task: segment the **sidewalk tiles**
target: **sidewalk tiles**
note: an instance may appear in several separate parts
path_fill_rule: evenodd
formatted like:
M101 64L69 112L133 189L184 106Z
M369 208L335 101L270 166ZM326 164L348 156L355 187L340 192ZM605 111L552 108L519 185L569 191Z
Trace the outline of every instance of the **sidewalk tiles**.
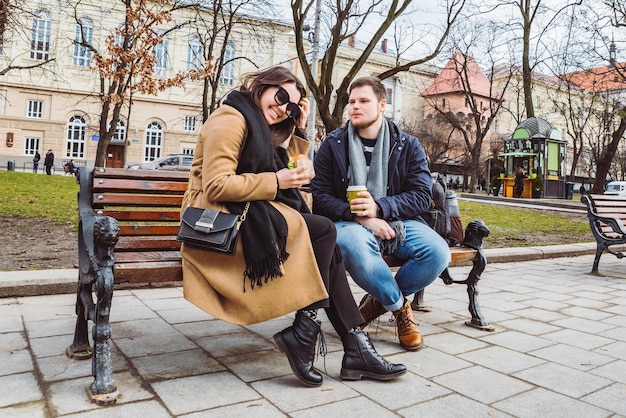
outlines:
M586 256L519 262L488 264L479 284L482 312L497 329L491 333L463 326L468 317L466 288L462 285L445 286L440 280L427 289L425 297L432 312L415 314L425 337L425 347L415 353L401 350L386 315L368 330L377 350L390 361L404 363L410 372L393 382L358 381L352 382L338 380L342 354L341 343L326 319L323 323L328 349L327 357L316 359L316 366L326 373L321 388L304 388L291 373L285 357L273 345L272 334L290 325L293 315L245 327L235 326L215 319L184 300L180 288L121 290L115 293L111 315L113 347L114 378L122 397L114 407L100 407L88 401L84 390L93 380L90 374L91 361L68 360L63 351L71 343L75 320L75 294L0 299L0 416L5 417L221 417L253 416L258 417L336 417L361 416L384 417L626 417L626 270L623 261L605 254L599 266L605 277L588 275L594 256ZM453 277L463 278L470 267L452 268ZM353 285L356 301L364 292Z

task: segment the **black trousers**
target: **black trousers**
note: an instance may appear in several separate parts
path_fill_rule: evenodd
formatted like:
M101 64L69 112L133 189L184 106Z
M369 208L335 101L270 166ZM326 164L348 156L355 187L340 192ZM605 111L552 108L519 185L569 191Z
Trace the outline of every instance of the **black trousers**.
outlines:
M340 251L335 251L336 243L336 230L332 221L322 216L310 214L302 214L307 225L317 263L326 289L329 295L328 299L319 301L309 306L304 310L324 308L331 323L341 338L351 329L364 323L364 320L355 302L348 283L344 265L340 258Z

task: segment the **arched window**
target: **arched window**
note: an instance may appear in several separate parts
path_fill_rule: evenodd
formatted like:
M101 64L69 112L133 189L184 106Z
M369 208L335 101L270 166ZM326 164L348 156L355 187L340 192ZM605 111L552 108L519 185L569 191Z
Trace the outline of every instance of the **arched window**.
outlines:
M87 18L81 18L75 28L74 48L73 65L89 67L92 54L92 50L88 47L92 45L93 37L93 23L91 19Z
M154 121L148 124L146 129L145 144L144 161L152 161L157 159L161 157L162 152L163 132L163 128L158 122Z
M220 74L219 83L225 85L234 85L235 65L234 59L235 57L235 44L232 42L228 42L225 51L224 55L223 66Z
M117 123L116 129L112 139L110 143L115 143L122 144L125 142L126 138L126 129L125 122L121 119L119 119Z
M35 12L32 23L31 38L31 43L30 58L38 60L49 60L51 29L51 15L48 11L40 10Z
M84 118L79 115L74 115L68 120L67 131L67 137L66 157L79 158L84 158L85 144L85 140L87 128L87 124Z

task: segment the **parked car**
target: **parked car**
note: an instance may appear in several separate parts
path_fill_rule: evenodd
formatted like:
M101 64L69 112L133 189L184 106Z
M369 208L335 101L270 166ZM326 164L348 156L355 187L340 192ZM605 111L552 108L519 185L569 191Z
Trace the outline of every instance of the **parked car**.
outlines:
M609 182L604 193L606 195L611 195L626 196L626 181L611 181L613 182Z
M126 167L129 169L138 169L157 170L180 171L189 171L191 168L193 159L193 155L181 154L171 154L156 160L148 162L131 164Z

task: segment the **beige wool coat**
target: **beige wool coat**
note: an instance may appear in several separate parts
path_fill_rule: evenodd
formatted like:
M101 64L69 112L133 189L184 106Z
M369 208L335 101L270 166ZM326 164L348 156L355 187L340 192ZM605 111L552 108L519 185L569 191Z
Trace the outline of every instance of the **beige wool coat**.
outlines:
M232 256L185 247L181 247L184 297L200 308L216 317L231 323L243 325L255 323L278 317L305 307L328 296L318 269L305 222L297 211L279 202L271 202L286 219L288 226L287 251L290 255L283 266L285 274L253 289L246 283L245 293L243 289L243 274L246 264L243 256L242 239L238 242L236 253ZM248 132L243 114L225 104L211 115L201 129L190 174L190 184L184 200L182 210L188 205L196 207L217 209L227 212L224 202L243 202L251 200L262 200L273 201L278 190L275 172L237 175L236 168ZM288 148L288 155L306 154L310 146L309 142L294 136Z

